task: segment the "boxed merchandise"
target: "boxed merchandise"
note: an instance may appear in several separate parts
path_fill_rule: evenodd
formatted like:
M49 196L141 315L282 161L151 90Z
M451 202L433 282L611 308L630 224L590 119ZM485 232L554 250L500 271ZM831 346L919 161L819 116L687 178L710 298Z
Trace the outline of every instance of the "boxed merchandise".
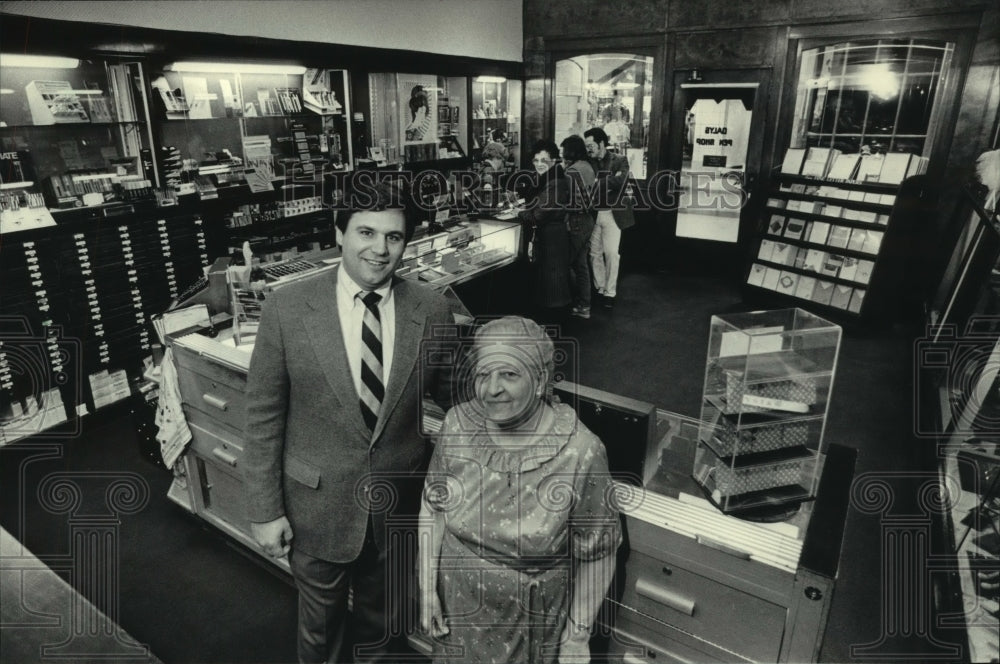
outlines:
M824 305L829 305L833 295L833 284L830 282L818 280L814 289L812 300L815 302Z
M798 284L795 292L795 296L802 299L811 299L813 290L815 286L816 280L814 277L809 277L804 275L800 276Z
M788 295L793 295L798 281L798 274L793 272L782 271L779 278L776 290L780 293Z
M767 270L767 267L758 263L754 263L751 267L750 272L747 278L747 284L755 286L762 287L765 274Z
M741 468L728 466L717 459L713 459L711 453L706 453L696 460L695 478L717 503L726 498L765 491L785 486L799 486L807 474L808 464L814 460L810 456L776 463Z

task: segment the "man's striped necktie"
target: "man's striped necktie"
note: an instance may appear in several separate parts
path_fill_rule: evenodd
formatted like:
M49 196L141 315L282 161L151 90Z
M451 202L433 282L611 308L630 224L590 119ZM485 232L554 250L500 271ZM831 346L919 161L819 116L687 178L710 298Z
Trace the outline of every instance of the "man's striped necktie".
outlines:
M369 430L374 431L378 417L381 403L384 397L381 322L378 306L382 296L375 292L358 294L365 306L362 328L362 345L361 384L359 393L362 415Z

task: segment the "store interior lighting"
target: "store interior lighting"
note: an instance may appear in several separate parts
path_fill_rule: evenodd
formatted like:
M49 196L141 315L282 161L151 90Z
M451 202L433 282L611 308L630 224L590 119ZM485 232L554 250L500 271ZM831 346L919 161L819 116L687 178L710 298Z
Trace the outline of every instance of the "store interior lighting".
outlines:
M70 69L78 67L79 63L78 59L65 57L53 56L43 56L7 53L0 53L0 67L28 67L58 69Z
M190 61L182 61L168 65L167 69L175 72L202 73L233 72L237 73L258 74L293 75L303 75L306 68L300 65L278 65L247 63L237 63Z

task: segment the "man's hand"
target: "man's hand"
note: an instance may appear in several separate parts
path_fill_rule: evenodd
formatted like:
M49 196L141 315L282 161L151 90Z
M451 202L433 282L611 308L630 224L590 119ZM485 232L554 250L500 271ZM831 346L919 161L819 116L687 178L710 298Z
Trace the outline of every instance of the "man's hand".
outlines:
M293 535L289 520L283 516L270 522L262 523L251 523L251 531L254 539L264 552L273 557L285 556L290 550L290 545Z

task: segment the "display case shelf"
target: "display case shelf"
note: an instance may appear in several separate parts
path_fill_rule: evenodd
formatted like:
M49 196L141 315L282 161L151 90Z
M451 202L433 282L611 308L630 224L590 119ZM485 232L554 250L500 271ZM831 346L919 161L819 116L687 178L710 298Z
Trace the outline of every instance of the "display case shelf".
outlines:
M712 502L724 512L741 512L757 508L776 509L814 496L821 466L823 432L836 365L841 333L840 327L800 309L781 310L712 317L701 417L693 477Z
M71 125L63 124L8 124L0 125L0 134L5 133L11 130L23 130L28 129L51 130L58 127L60 131L69 126L78 128L91 127L113 127L126 125L135 125L144 126L148 124L145 120L127 120L125 121L107 121L97 122L75 123Z

